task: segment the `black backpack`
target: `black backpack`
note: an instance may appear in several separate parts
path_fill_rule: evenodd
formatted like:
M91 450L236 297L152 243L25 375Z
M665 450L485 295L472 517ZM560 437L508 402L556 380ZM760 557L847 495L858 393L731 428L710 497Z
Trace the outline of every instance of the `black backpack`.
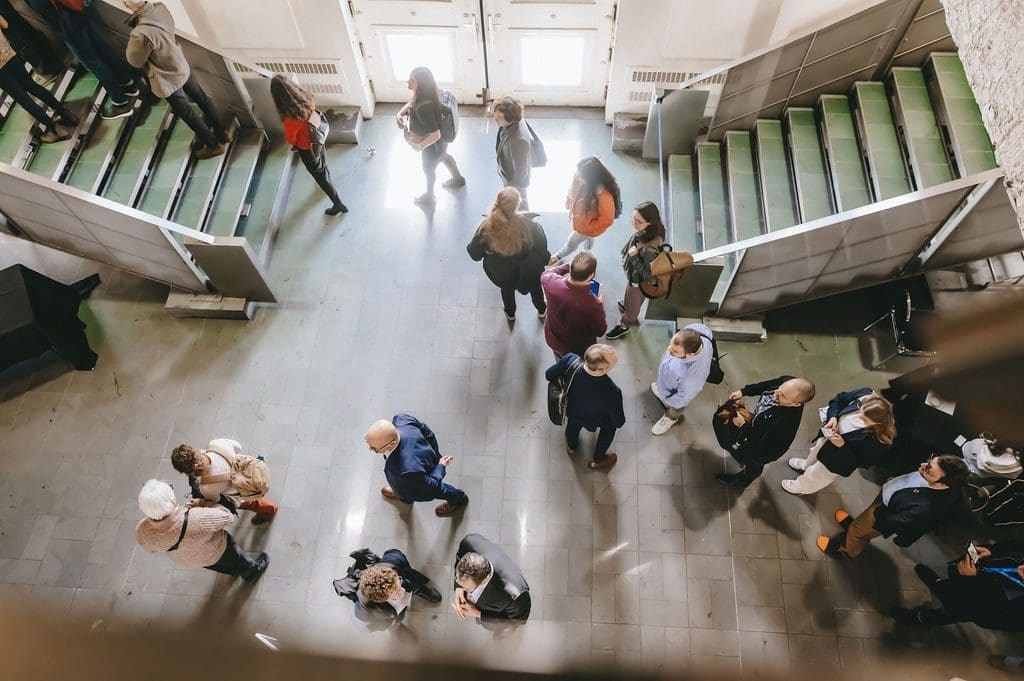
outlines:
M457 101L452 93L448 90L444 90L440 93L439 118L439 128L441 135L441 141L445 143L450 143L454 141L457 135L458 129L458 106Z
M709 372L706 382L717 385L722 383L725 375L720 365L720 357L715 339L703 334L698 334L702 337L710 341L712 345L713 354Z

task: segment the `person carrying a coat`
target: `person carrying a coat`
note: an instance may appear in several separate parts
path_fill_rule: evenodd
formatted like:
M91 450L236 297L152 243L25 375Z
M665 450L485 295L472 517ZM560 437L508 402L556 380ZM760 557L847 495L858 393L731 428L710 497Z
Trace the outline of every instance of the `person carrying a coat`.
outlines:
M517 212L520 205L520 193L515 187L508 187L499 191L491 208L467 247L468 255L475 261L483 260L484 273L500 290L505 316L510 321L515 321L516 305L515 295L517 291L524 294L529 294L540 318L544 318L547 308L540 280L549 255L546 236L542 228L536 220L537 214Z
M786 480L781 483L784 490L795 495L811 494L825 488L840 476L847 477L858 468L869 468L879 463L892 444L896 431L891 403L869 388L839 393L829 402L824 422L806 458L789 458L788 465L803 474L794 480Z

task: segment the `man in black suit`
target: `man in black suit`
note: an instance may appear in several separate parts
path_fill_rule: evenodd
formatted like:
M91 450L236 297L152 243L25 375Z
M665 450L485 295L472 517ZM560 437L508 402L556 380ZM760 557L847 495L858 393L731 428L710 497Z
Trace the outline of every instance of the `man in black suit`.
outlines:
M417 596L432 604L440 603L443 597L430 583L427 576L414 569L402 551L393 548L388 550L379 558L368 549L362 549L349 554L356 561L349 569L346 577L333 582L337 593L355 602L354 616L372 631L395 628L400 625L411 603L412 596Z
M529 617L531 606L529 587L520 569L502 549L486 538L478 534L468 534L460 543L457 553L455 569L455 598L453 605L459 618L478 617L483 622L498 620L525 620Z
M745 396L758 396L758 401L749 421L738 415L725 424L716 416L714 420L714 428L720 444L735 460L745 467L740 472L732 474L720 474L715 477L721 484L742 489L747 486L760 475L766 465L778 459L788 450L798 431L804 404L815 397L815 385L807 379L783 375L774 379L747 385L730 395L730 400L736 401Z
M826 554L841 555L851 558L859 556L873 538L894 536L894 543L902 547L908 547L933 528L959 504L963 502L963 489L969 474L968 468L962 459L952 455L932 456L915 471L888 480L872 504L854 519L845 509L836 510L834 517L846 532L836 537L819 536L816 543L819 549Z
M1024 630L1024 543L1006 542L989 547L977 546L978 562L974 562L969 554L948 565L947 575L944 579L924 564L915 565L915 571L920 579L938 599L941 605L937 608L920 607L912 609L897 607L892 609L892 617L901 623L922 626L938 626L960 622L973 622L983 628L1002 630Z

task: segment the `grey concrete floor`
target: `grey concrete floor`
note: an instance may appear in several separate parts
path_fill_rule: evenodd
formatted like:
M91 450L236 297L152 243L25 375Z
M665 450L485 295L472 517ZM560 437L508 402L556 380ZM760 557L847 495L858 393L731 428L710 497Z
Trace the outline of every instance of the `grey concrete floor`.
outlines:
M785 373L808 376L819 386L814 408L842 388L884 385L887 376L862 367L856 336L777 332L758 345L722 343L726 383L707 387L686 411L685 422L660 438L648 432L659 411L647 388L671 331L651 323L617 343L621 360L612 375L624 390L628 423L615 438L619 464L610 473L596 473L565 457L560 431L546 420L542 372L552 358L526 298L520 299L520 319L509 329L497 293L464 248L499 185L493 166L493 122L467 117L452 149L469 181L465 190L440 192L437 210L427 215L410 201L423 188L418 158L402 143L390 115L369 120L361 146L329 148L332 173L351 212L336 219L321 215L328 202L300 167L269 271L281 305L263 308L251 323L174 319L163 312L164 287L101 267L104 283L81 308L99 363L94 373L74 372L57 359L38 362L0 382L0 598L82 617L95 628L122 622L155 630L210 621L233 635L274 635L279 645L386 659L455 656L477 664L546 672L590 664L657 670L689 668L755 677L772 674L887 678L910 662L921 678L992 677L982 662L989 652L1007 652L1010 639L968 626L908 631L883 615L893 603L916 604L928 600L911 567L922 560L937 568L952 556L929 536L907 550L881 539L855 564L824 559L813 544L817 534L836 530L830 515L840 506L859 512L878 490L858 473L810 499L791 497L778 484L792 475L782 459L743 494L721 488L712 477L729 466L708 425L715 405L736 386ZM138 489L151 476L186 485L170 466L169 451L180 442L202 443L226 435L268 458L281 511L272 525L255 528L244 517L233 530L244 547L270 551L272 566L256 588L244 587L208 571L178 569L163 555L150 555L135 547ZM435 429L443 450L457 457L447 479L470 493L470 508L452 520L435 518L432 504L399 507L381 498L382 464L361 439L368 424L399 411L415 414ZM502 639L455 617L450 605L451 563L460 537L477 531L501 543L524 566L535 604L530 623ZM562 202L577 158L599 153L621 181L625 205L658 198L656 166L610 153L610 129L598 120L536 120L552 163L534 176L530 198L555 246L569 234ZM440 586L446 600L435 608L415 601L403 633L358 633L348 602L335 595L330 581L344 575L350 550L400 548ZM623 286L617 255L631 228L623 217L596 244L609 313ZM50 268L68 281L97 269L70 257L53 256ZM810 408L792 452L801 453L815 428Z

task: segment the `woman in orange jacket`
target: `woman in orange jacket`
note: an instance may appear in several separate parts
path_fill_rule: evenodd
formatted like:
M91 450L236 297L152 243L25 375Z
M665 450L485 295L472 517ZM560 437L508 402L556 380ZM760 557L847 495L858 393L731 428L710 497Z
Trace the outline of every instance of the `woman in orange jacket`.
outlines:
M549 265L554 265L575 251L580 245L585 243L585 249L592 249L593 239L604 233L617 217L621 215L622 207L619 186L611 173L598 158L591 156L580 161L566 200L566 207L570 212L572 231L565 245L550 258Z

